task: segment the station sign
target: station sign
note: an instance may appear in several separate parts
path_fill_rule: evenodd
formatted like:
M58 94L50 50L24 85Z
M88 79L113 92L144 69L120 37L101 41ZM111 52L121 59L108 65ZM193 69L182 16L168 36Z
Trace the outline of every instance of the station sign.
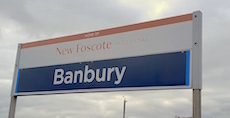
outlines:
M197 55L201 48L201 42L199 39L195 39L194 32L201 19L196 20L194 15L199 15L201 12L194 12L194 13L178 16L152 21L113 28L74 35L50 39L27 43L19 44L16 63L15 73L12 90L12 96L24 95L47 94L83 92L113 91L128 90L171 89L201 87L201 79L193 79L194 72L192 67L199 68L192 64L201 59L196 59Z

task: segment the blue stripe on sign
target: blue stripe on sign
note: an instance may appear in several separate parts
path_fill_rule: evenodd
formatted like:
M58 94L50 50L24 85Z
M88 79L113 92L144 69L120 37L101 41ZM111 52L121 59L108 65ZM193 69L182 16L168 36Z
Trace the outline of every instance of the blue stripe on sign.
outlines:
M186 86L189 86L190 78L189 80L190 74L190 50L186 51Z
M18 69L17 79L16 82L15 93L17 93L18 84L20 73L20 69Z
M118 88L143 87L150 87L173 86L186 86L189 79L186 72L189 72L186 65L189 58L186 59L190 52L186 50L184 53L180 52L161 54L143 56L137 57L133 57L117 59L105 60L90 62L76 63L59 65L43 67L22 69L20 71L20 77L18 81L17 93L24 92L35 92L65 90L82 90L95 89ZM75 77L75 72L84 74L83 75L81 80L79 75ZM103 69L105 70L104 79L101 79L103 75ZM62 81L60 84L54 84L55 82L59 82ZM93 80L88 79L94 76ZM122 73L123 67L124 68L123 75ZM54 78L56 74L56 80ZM118 81L120 77L120 81ZM94 72L94 74L91 73Z

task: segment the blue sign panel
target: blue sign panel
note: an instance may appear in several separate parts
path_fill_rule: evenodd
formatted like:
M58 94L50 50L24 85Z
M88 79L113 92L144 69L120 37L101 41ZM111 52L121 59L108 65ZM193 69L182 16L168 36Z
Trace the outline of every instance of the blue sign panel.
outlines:
M15 93L36 92L58 91L61 90L79 90L96 89L119 88L146 87L174 86L189 86L189 77L190 51L186 51L184 52L180 52L161 54L143 56L118 59L106 60L90 62L79 63L75 63L43 67L22 69L19 69L17 83Z

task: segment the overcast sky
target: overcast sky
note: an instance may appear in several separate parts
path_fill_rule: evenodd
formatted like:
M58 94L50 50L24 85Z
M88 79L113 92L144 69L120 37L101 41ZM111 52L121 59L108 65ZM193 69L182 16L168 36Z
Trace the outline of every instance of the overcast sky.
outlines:
M68 35L81 33L143 22L168 17L190 13L199 10L203 13L203 83L202 96L202 118L230 118L230 93L229 95L230 83L229 75L230 69L230 45L230 37L229 33L230 19L230 0L211 0L207 1L197 0L42 0L0 0L0 118L4 118L8 117L9 106L10 102L10 94L14 67L16 56L16 51L18 43L23 43L58 37ZM123 110L123 95L127 100L126 118L173 118L177 115L182 116L192 116L192 90L152 90L150 91L99 93L87 93L35 96L26 96L18 97L16 112L16 118L105 118L121 118Z

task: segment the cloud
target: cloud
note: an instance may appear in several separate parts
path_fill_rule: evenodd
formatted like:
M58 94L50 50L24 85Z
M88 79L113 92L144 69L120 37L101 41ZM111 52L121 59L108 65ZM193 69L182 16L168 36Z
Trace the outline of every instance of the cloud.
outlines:
M140 0L133 1L131 0L120 0L121 4L123 4L123 5L137 9L143 12L144 16L141 18L145 18L142 20L151 19L156 19L161 17L171 9L174 4L174 2L168 1L167 2L165 1L149 0L147 0L144 2Z

